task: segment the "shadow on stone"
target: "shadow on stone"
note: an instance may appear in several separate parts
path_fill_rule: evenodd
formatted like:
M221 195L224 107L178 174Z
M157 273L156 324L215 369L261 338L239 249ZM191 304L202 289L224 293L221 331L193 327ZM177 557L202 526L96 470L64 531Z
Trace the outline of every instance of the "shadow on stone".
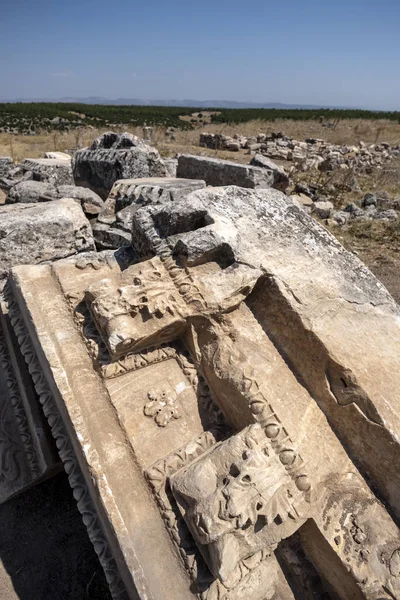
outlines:
M41 484L27 493L9 501L0 507L0 585L2 600L42 600L46 599L59 600L111 600L107 584L103 572L83 524L65 474L61 474L56 477Z

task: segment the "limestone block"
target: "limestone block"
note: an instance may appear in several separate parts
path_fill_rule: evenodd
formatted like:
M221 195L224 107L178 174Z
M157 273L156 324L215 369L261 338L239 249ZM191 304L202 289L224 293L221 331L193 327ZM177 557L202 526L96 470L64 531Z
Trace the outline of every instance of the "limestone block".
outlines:
M73 172L76 185L88 187L98 194L101 198L106 199L114 183L120 179L147 177L163 177L168 175L165 165L156 149L148 145L141 139L127 133L123 134L107 133L94 141L91 147L80 150L75 153L73 160Z
M216 186L236 185L241 187L250 188L268 188L272 186L274 182L272 171L265 169L237 163L220 159L181 154L178 158L178 163L177 176L181 178L196 179L200 179L205 181L207 185Z
M8 157L0 156L0 178L5 177L7 177L10 170L13 169L14 165L13 161L11 157Z
M94 249L94 243L89 222L84 215L79 204L74 199L64 199L38 204L19 204L0 207L0 279L5 277L11 267L18 264L35 264L59 259L80 252Z
M94 216L99 214L104 209L104 202L98 195L88 188L72 185L59 185L57 188L58 198L74 198L79 200L85 214L89 216Z
M314 206L314 201L307 195L303 193L296 193L298 194L294 194L289 197L292 202L296 205L302 208L308 212L311 212Z
M289 184L289 178L284 169L276 164L273 160L261 154L257 153L250 162L250 165L267 169L272 171L273 177L273 184L271 187L278 190L285 191Z
M318 201L314 203L314 211L315 215L322 219L329 219L332 214L334 210L334 206L332 202L330 201Z
M104 203L102 199L90 189L69 184L56 186L47 182L30 180L19 182L12 186L8 193L6 200L6 204L12 204L17 202L26 203L32 203L48 201L64 198L74 198L80 201L82 207L85 214L92 216L100 213L104 207Z
M26 365L19 348L16 336L11 325L6 306L2 302L0 317L0 503L26 490L33 485L54 474L60 470L61 466L53 439L47 422L42 412L39 401Z
M25 171L32 172L35 180L48 182L54 185L74 184L71 163L71 158L68 160L64 159L42 158L34 159L26 158L18 165Z
M205 188L206 186L205 181L174 178L153 178L126 179L117 181L113 186L109 198L115 200L115 211L117 212L129 205L135 204L139 207L148 204L154 204L180 200L193 191Z
M45 158L56 160L64 160L71 161L71 156L68 154L64 152L54 151L50 151L45 153Z
M34 203L54 200L58 198L58 194L55 186L48 182L30 180L28 181L22 181L17 183L10 188L6 200L6 204L23 203Z

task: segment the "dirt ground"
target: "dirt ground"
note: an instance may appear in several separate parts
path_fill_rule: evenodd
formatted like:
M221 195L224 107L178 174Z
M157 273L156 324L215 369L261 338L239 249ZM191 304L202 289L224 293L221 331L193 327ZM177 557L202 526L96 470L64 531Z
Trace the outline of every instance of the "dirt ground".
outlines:
M361 240L345 232L341 232L339 228L335 228L332 232L347 249L355 252L358 257L365 263L374 274L386 287L398 304L400 304L400 245L396 244L387 245L381 240L366 239Z
M9 501L0 507L0 600L111 600L103 572L80 517L66 475L61 474L18 497Z

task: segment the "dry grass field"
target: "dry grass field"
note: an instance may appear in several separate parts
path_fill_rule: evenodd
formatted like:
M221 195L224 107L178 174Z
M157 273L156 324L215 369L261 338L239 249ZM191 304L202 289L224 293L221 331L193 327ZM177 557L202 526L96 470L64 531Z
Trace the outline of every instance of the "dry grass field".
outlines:
M290 137L300 140L310 137L320 138L332 144L350 144L362 141L370 144L381 142L385 142L395 145L400 144L400 124L392 121L386 120L344 119L339 121L334 128L325 127L316 120L299 121L282 119L273 121L252 121L239 125L207 125L202 129L215 133L223 133L227 135L232 135L236 133L247 136L251 136L260 133L268 134L273 132L282 131Z
M373 121L361 119L344 119L338 122L335 128L329 128L314 120L304 121L285 120L281 119L273 122L260 120L250 121L241 125L200 123L190 130L176 130L174 134L175 140L168 140L164 127L153 127L153 144L165 156L172 156L178 152L194 152L215 155L233 160L243 160L244 152L237 153L216 151L208 151L198 145L200 132L221 133L232 136L236 134L247 136L282 131L287 135L299 140L303 140L308 137L322 138L328 142L336 144L354 144L362 140L369 144L381 142L386 142L393 145L400 144L400 124L389 120L379 120ZM43 132L36 135L20 135L0 134L0 155L11 155L16 162L27 157L41 157L45 151L59 151L86 146L107 129L99 129L86 127L67 132L54 131L49 133ZM113 126L112 129L118 131L128 131L139 136L143 136L143 127Z

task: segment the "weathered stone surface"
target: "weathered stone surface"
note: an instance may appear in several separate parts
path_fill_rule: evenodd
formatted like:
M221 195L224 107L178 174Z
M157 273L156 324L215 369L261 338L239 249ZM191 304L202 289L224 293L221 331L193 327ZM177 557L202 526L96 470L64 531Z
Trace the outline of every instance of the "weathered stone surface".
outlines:
M20 351L17 339L10 322L7 310L2 302L0 317L0 503L22 492L43 479L56 473L61 467L49 426L42 412L39 401L26 365Z
M322 219L326 219L330 217L332 214L334 210L334 206L332 202L328 201L318 201L314 203L314 211L316 215L317 216Z
M92 226L93 235L96 245L99 250L114 249L131 244L131 233L122 227L117 227L115 223L109 224L98 222Z
M22 181L12 186L8 193L6 200L6 204L19 203L34 203L54 200L59 197L56 188L52 183L37 181L29 180L31 181Z
M81 203L82 208L85 214L93 216L98 214L104 209L104 202L96 193L89 189L80 186L70 185L61 185L57 187L58 198L73 198L79 200Z
M138 209L137 205L132 204L119 211L115 214L116 219L115 223L117 227L122 229L130 233L131 233L133 216L134 212Z
M216 445L202 455L195 461L171 476L172 492L196 540L201 547L207 547L205 554L209 556L209 564L213 574L223 580L227 580L239 561L257 553L291 535L299 528L299 520L305 522L300 516L300 506L305 504L279 454L272 454L265 430L257 423L246 428L226 441ZM293 451L285 450L293 461Z
M32 172L35 180L48 182L54 185L74 184L72 172L71 160L60 159L42 158L34 159L26 158L18 165L26 172Z
M144 141L137 137L126 133L118 134L110 132L102 135L93 142L90 148L86 148L76 152L73 159L73 169L75 184L81 186L88 187L97 193L101 198L106 199L114 183L120 179L144 177L163 177L168 175L165 165L156 149L148 145Z
M289 178L284 169L276 164L273 160L261 154L257 154L250 160L250 165L264 168L272 172L273 176L273 183L272 187L279 190L284 191L286 190L289 184Z
M266 169L213 158L182 154L178 158L178 163L177 176L181 178L194 179L200 179L205 181L207 185L216 186L236 185L241 187L250 188L268 188L272 186L274 182L273 172Z
M175 201L182 199L192 191L205 188L205 181L171 178L166 178L146 178L119 180L115 183L100 215L97 222L93 227L94 238L99 249L117 248L131 243L131 236L132 220L134 212L143 206L150 204L157 204Z
M164 239L169 237L169 225L183 209L187 215L192 201L194 214L201 214L201 205L213 224L207 224L207 216L197 225L202 228L191 234L193 246L197 234L212 231L217 236L219 246L228 245L235 261L260 267L268 274L263 285L268 298L266 303L255 301L254 308L260 321L276 341L281 351L289 360L328 417L336 433L350 453L379 488L380 492L395 512L400 511L400 481L395 465L400 446L393 442L400 430L397 407L397 391L400 385L399 364L400 348L399 309L384 287L354 255L345 251L337 240L275 190L251 192L233 187L192 193L183 206L178 203L163 207L143 209L135 215L133 241L138 251L147 257L152 254L148 236L143 233L139 215L153 212L159 233ZM177 232L175 227L170 238L173 251L177 252ZM181 231L188 232L191 228L187 219L181 226ZM183 258L191 258L186 249Z
M31 181L22 181L12 186L9 191L6 200L6 204L19 203L33 203L49 201L65 198L73 198L79 200L83 210L86 214L91 216L99 214L104 208L104 203L102 199L90 189L78 186L68 184L64 185L55 186L47 182L43 182L30 180Z
M28 363L90 535L98 552L114 597L218 600L318 598L373 600L399 596L400 531L391 516L399 513L398 437L399 309L381 284L323 228L276 190L246 190L230 187L193 191L185 200L143 207L133 216L133 243L140 262L127 266L108 256L95 262L69 259L46 265L14 267L8 280L10 315L25 331L21 348Z
M33 173L30 171L26 171L19 167L15 167L10 169L6 175L0 178L0 185L3 190L9 190L12 186L21 181L27 181L33 179Z
M71 161L71 156L68 154L63 152L55 151L45 152L45 158L49 159L58 160L64 160Z
M139 207L148 204L155 204L179 200L183 198L193 191L205 188L205 182L197 179L192 180L175 178L152 178L127 179L118 181L113 185L109 198L115 200L115 211L117 212L129 205L135 204Z
M0 207L0 279L4 277L12 266L20 264L34 264L59 259L80 252L94 249L94 243L89 222L84 215L77 201L70 199L63 199L38 205L20 204Z
M178 159L176 158L164 158L163 160L167 170L167 176L170 177L176 178L177 176Z
M294 194L289 197L292 202L296 205L310 213L312 210L314 206L314 202L310 197L303 193L297 193L299 194Z
M362 201L362 207L367 208L365 207L372 206L376 206L377 204L377 197L375 194L369 193L365 195Z
M389 210L376 211L378 212L374 213L373 218L386 220L395 221L399 219L399 214L393 209L387 209Z
M5 177L7 177L9 172L14 166L14 165L13 161L11 157L8 157L0 156L0 178Z

